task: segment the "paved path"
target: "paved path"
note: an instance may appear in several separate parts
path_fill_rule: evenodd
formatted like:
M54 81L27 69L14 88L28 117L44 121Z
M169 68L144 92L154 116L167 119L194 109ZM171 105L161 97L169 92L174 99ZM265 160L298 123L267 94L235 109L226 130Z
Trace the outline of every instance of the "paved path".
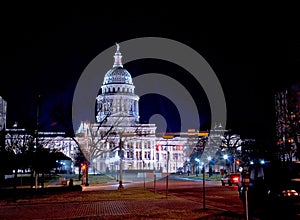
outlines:
M0 220L17 220L50 219L87 219L91 220L100 219L112 220L121 219L130 219L132 220L141 219L204 219L208 220L213 219L242 220L246 219L242 215L231 213L230 211L207 205L207 210L203 210L201 202L192 201L187 199L175 197L170 197L167 199L152 199L130 200L120 200L110 201L106 200L86 202L62 202L40 203L28 204L26 201L13 204L9 204L0 206ZM111 190L117 189L118 183L113 182L102 186L93 186L83 187L83 191ZM123 184L127 189L136 184L125 183ZM172 218L168 218L171 214Z
M168 219L169 212L177 212L179 217L174 219L198 219L202 214L199 208L199 204L191 201L176 198L174 199L138 200L105 201L78 203L79 202L67 203L35 204L34 205L26 204L19 204L0 207L0 219L5 220L13 220L54 219L145 219L150 216L157 219ZM224 213L227 211L211 207L207 207L209 212L210 208L214 214L214 215ZM181 211L185 211L186 210L190 210L190 216L180 216ZM221 218L224 219L244 219L240 216L232 216L227 218ZM209 219L207 216L205 219ZM157 213L155 217L155 213Z

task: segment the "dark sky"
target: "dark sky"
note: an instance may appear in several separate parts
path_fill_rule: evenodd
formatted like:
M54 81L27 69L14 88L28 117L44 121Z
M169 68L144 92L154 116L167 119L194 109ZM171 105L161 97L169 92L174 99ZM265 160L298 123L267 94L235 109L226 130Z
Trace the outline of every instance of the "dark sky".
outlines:
M167 7L150 5L129 7L115 6L82 7L78 6L58 7L48 6L24 6L3 8L1 14L1 79L0 94L8 103L7 127L11 127L16 120L20 126L29 127L35 125L37 92L41 93L40 106L40 124L46 129L60 125L52 114L58 109L65 114L66 121L70 116L74 89L81 74L90 61L104 50L118 42L140 37L163 37L178 41L194 49L204 57L218 77L225 95L227 106L227 128L245 138L255 138L269 143L274 133L274 93L300 80L300 58L299 13L293 12L292 8L283 10L280 6L275 10L242 8L238 10L210 9L191 6ZM133 62L124 67L134 76L148 72L159 72L163 73L176 72L181 75L182 69L167 63L156 63L157 61L146 60L139 62ZM141 119L146 122L152 114L160 109L167 114L173 107L164 106L162 98L151 98L159 103L145 108L147 101L146 97L140 101ZM200 88L195 85L192 79L186 76L178 79L192 92L198 105L206 106L207 102ZM201 129L207 129L210 122L209 107L206 112L201 112ZM176 130L177 126L171 116L169 130Z

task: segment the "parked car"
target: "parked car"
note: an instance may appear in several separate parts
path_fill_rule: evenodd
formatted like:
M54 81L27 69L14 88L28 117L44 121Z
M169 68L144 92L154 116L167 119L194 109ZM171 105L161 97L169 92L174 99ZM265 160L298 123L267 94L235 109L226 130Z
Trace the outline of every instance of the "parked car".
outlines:
M283 218L288 219L299 219L300 213L300 162L276 162L275 164L263 165L254 164L246 168L250 176L250 183L247 187L242 184L243 180L241 179L238 189L239 196L244 204L244 209L247 204L250 217L259 217L263 219ZM247 202L245 194L247 189ZM262 216L257 216L258 212Z
M177 168L176 174L182 175L183 173L184 175L184 171L183 167L178 167L180 168Z
M231 174L226 174L225 176L221 178L221 182L222 186L228 185L230 186L234 185L238 185L241 179L241 173L229 173Z

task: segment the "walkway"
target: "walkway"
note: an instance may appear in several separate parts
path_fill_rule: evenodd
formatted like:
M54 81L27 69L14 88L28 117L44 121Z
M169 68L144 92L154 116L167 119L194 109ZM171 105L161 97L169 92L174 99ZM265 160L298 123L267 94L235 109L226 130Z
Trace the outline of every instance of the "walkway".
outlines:
M99 201L99 202L70 203L32 204L19 204L0 207L0 219L7 220L15 219L13 220L52 219L145 219L149 218L154 219L202 219L218 219L217 216L223 219L244 219L243 216L234 215L227 211L217 209L213 207L207 207L206 211L199 209L199 204L191 201L175 198L170 199L138 200Z

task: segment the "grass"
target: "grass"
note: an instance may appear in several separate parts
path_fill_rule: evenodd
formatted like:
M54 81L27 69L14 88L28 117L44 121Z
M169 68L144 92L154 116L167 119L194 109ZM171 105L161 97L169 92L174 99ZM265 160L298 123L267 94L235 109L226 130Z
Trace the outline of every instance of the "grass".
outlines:
M210 181L217 181L221 180L221 176L222 178L221 174L212 174L210 177L209 174L205 174L205 180ZM202 180L203 178L203 174L199 174L198 176L194 175L190 175L189 178L200 179Z
M52 176L45 175L44 180L45 180L44 184L46 188L49 184L50 185L60 184L60 178L64 178L68 180L73 179L75 185L81 185L81 180L78 180L78 175L72 174L67 174L69 175L63 174L60 174L56 175L50 175ZM104 184L108 182L114 181L116 180L112 177L107 175L96 175L90 174L89 177L89 183L92 184ZM16 183L17 187L24 186L30 186L31 182L31 178L30 174L22 174L24 175L19 174ZM1 183L0 187L13 187L14 185L14 178L9 178L2 182ZM41 180L41 174L39 177L39 183Z
M104 184L110 182L116 181L115 178L112 177L108 175L97 175L89 174L88 179L89 184ZM77 175L73 177L74 181L74 184L77 185L81 185L82 181L83 180L78 180L78 175Z
M105 201L109 201L120 200L120 198L123 200L145 200L160 199L165 198L165 195L156 193L146 190L139 188L129 188L131 189L115 190L107 190L91 191L59 192L52 194L40 195L42 196L32 198L29 200L19 200L19 202L31 203L50 203L55 202L53 203L62 202L82 202Z
M64 177L68 180L73 179L75 185L81 185L83 181L78 179L78 175L72 174L59 174L57 175L50 175L52 176L45 175L45 182L44 184L46 188L49 185L57 184L61 184L60 183L59 179ZM88 179L89 184L104 184L108 182L114 182L116 181L115 177L108 175L99 175L89 174ZM30 186L30 174L22 174L24 175L19 174L18 177L17 182L17 186ZM0 187L13 187L14 183L14 179L10 178L1 183ZM221 180L221 175L219 174L214 174L210 176L206 173L205 178L207 181L214 180ZM194 174L187 176L187 174L184 174L183 177L189 177L189 178L202 180L203 178L203 174L200 174L197 176ZM41 181L41 175L38 180Z

